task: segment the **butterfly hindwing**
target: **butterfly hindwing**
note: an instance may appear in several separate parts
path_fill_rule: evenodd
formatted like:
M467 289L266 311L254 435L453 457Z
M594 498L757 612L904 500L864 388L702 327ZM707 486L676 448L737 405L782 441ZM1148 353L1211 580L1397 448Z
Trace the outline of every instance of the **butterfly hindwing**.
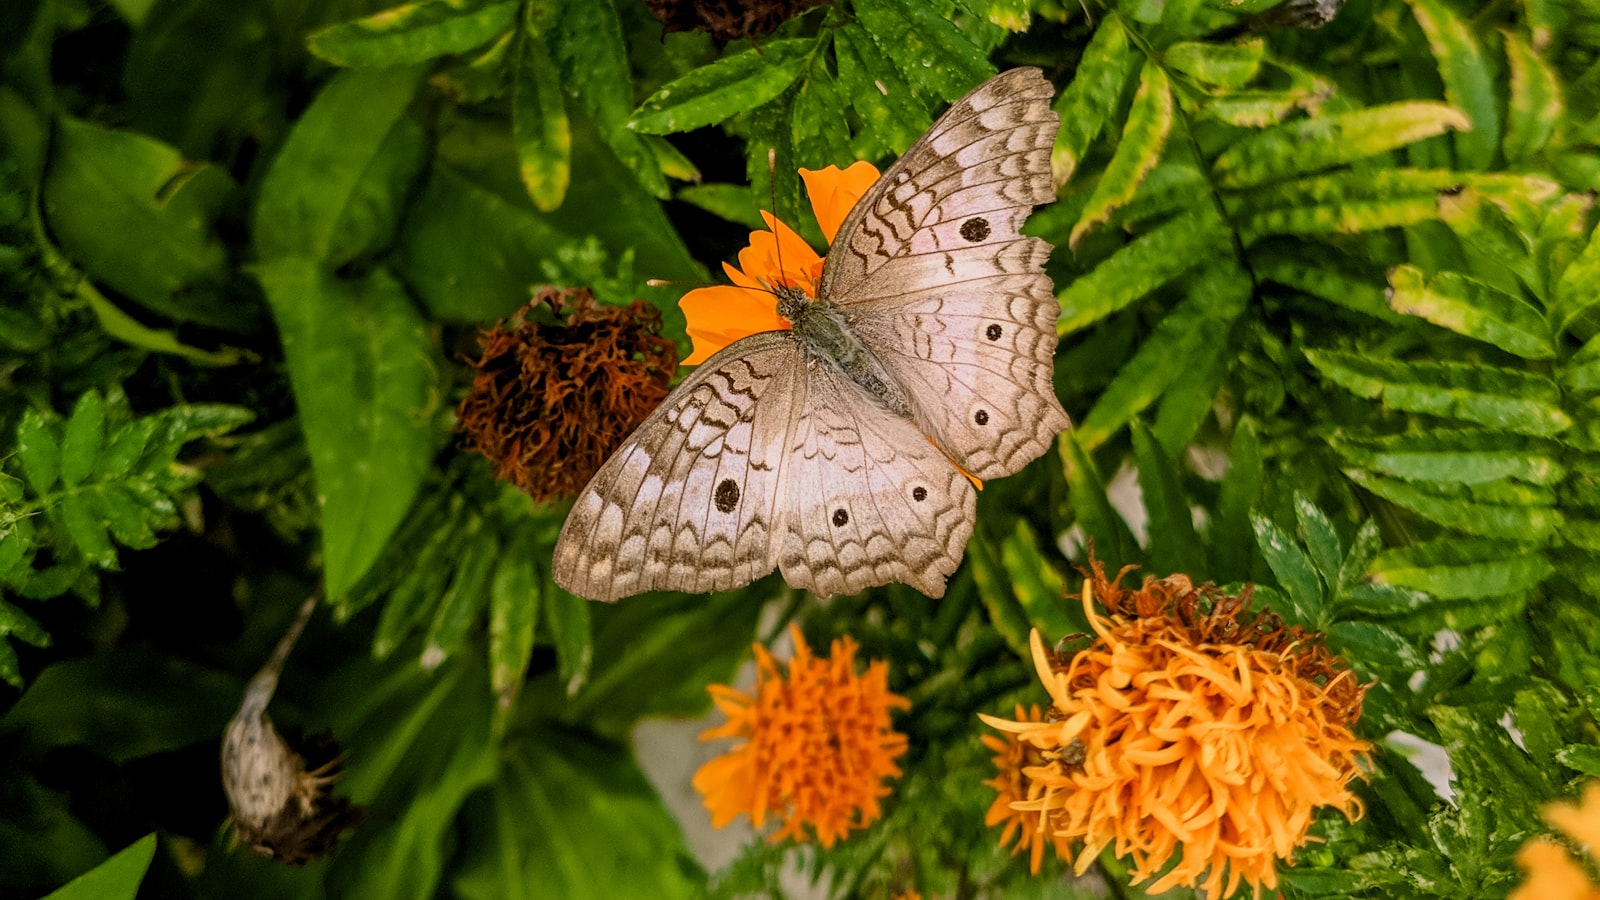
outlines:
M575 502L558 539L554 556L554 580L565 589L589 599L608 601L649 590L714 591L741 586L771 571L776 564L773 552L785 436L790 431L796 403L804 396L799 349L784 331L749 336L718 353L685 379L603 465Z

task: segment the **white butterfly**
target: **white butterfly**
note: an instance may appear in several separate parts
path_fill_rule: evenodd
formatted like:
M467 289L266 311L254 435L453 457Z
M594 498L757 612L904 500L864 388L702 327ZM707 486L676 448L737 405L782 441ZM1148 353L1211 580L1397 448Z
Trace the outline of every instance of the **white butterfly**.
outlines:
M751 335L721 350L688 376L603 465L577 499L555 544L555 582L581 597L609 601L648 590L706 592L742 586L778 567L789 584L826 597L900 580L933 597L942 596L974 526L976 493L972 480L1012 474L1046 451L1069 421L1052 389L1058 303L1043 265L1052 247L1018 231L1034 206L1054 199L1049 158L1060 120L1050 107L1053 91L1038 69L1024 67L992 78L959 101L870 188L840 225L812 300L795 288L777 287L778 310L793 328Z

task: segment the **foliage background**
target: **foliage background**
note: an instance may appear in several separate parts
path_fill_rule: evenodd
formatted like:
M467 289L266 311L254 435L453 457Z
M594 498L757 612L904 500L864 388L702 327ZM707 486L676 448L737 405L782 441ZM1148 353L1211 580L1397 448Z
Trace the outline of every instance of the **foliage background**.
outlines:
M974 714L1041 700L1023 658L1030 624L1056 636L1085 628L1070 600L1088 538L1107 563L1261 586L1261 603L1316 629L1372 684L1362 731L1379 744L1358 824L1330 818L1284 879L1287 896L1499 897L1517 880L1511 854L1542 826L1537 806L1599 771L1600 627L1600 418L1600 242L1595 242L1600 10L1591 0L1350 0L1326 28L1302 30L1311 3L1128 0L1108 6L1036 0L844 0L799 16L756 44L662 31L635 0L428 0L408 6L286 0L5 0L0 31L0 387L0 878L6 894L43 894L153 831L160 835L144 896L667 896L768 891L787 862L843 895L1025 896L1061 890L1059 865L1032 879L982 825L989 771ZM896 586L821 605L770 578L738 592L588 606L548 582L549 550L563 514L490 482L483 461L456 452L451 416L478 325L515 310L538 284L590 285L609 303L647 297L681 337L675 290L645 287L645 278L702 279L740 246L762 197L808 229L794 167L889 159L998 64L1040 65L1059 87L1058 200L1029 225L1058 246L1050 266L1063 302L1057 388L1076 424L1054 456L985 489L966 563L938 603ZM913 747L884 822L829 853L754 844L726 871L704 872L636 762L628 735L643 717L702 714L706 682L730 680L750 644L796 616L815 640L850 631L916 705L901 721ZM348 750L344 789L372 813L334 859L293 870L225 847L217 736L302 597L321 589L328 603L289 665L273 712L279 723L333 731ZM1400 733L1443 747L1453 776L1442 795L1420 775ZM131 896L143 868L122 856L106 876Z

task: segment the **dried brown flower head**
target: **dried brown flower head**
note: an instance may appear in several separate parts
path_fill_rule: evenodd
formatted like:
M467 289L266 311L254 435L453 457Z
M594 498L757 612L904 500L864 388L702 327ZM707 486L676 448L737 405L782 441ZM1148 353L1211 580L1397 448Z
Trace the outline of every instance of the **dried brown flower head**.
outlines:
M719 41L756 38L769 34L785 21L809 9L822 5L827 0L644 0L651 14L663 25L663 33L692 30L706 31Z
M227 726L222 744L221 763L223 786L229 802L234 839L262 854L296 866L332 853L342 832L360 823L362 811L347 799L333 795L332 785L339 775L339 750L329 737L317 735L298 751L282 738L265 712L275 690L284 662L316 605L316 596L308 599L271 658L249 683L240 710Z
M665 398L677 361L677 346L660 335L661 315L652 305L636 300L627 308L601 305L588 289L545 289L518 313L499 322L480 336L481 358L473 364L477 371L471 390L457 410L459 428L466 434L466 447L489 458L497 478L510 481L538 501L576 495L615 447Z

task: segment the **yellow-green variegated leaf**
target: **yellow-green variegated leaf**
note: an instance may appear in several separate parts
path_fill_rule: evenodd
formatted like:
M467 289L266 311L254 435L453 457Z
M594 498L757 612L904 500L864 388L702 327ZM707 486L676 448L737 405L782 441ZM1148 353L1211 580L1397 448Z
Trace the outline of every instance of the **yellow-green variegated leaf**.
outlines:
M1117 14L1111 13L1097 28L1084 52L1072 81L1062 91L1053 106L1062 123L1052 155L1052 172L1058 189L1072 179L1088 148L1117 110L1125 88L1134 72L1138 57L1131 52L1126 30Z
M1220 187L1242 188L1328 169L1429 138L1451 130L1463 130L1471 125L1459 110L1437 102L1411 101L1302 120L1269 129L1234 143L1215 160L1212 172Z
M1389 304L1397 312L1422 318L1436 325L1528 359L1546 359L1554 356L1555 351L1549 327L1543 315L1523 299L1457 272L1445 271L1428 279L1420 268L1407 264L1393 268L1389 274Z
M1159 65L1152 62L1146 64L1116 151L1098 182L1079 220L1072 230L1068 243L1074 249L1088 230L1109 220L1113 212L1131 199L1145 176L1154 168L1161 155L1174 120L1174 101L1168 77Z

